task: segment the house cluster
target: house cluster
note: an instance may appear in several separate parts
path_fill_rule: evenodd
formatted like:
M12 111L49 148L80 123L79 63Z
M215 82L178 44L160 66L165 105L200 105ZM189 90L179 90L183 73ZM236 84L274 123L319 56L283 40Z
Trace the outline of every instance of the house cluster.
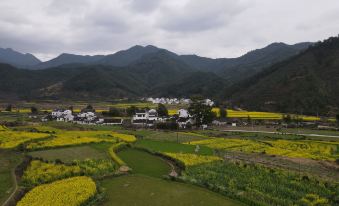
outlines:
M151 98L147 98L146 101L151 102L154 104L173 104L189 104L193 101L191 99L187 99L183 98L180 99L176 98L163 98L165 97L159 98L155 98L149 97ZM212 106L214 105L214 103L213 101L209 99L204 99L206 100L203 100L205 105Z
M151 102L154 104L190 104L191 102L191 100L190 99L180 98L182 99L174 98L163 98L165 97L159 98L155 98L149 97L151 98L147 98L146 101Z
M90 110L86 109L82 110L81 112L76 114L69 110L60 109L56 109L46 116L41 119L44 122L49 121L53 121L53 120L61 122L71 122L79 124L87 124L94 125L98 124L107 125L116 125L121 124L123 123L123 119L109 119L99 118L96 114L94 110Z
M175 120L180 128L185 128L189 126L194 124L194 121L192 117L186 109L179 109L177 115L170 117L160 117L155 109L149 109L151 110L144 109L142 110L138 110L132 118L131 123L135 125L150 126L154 126L154 124L162 122L162 123L167 121L174 120Z

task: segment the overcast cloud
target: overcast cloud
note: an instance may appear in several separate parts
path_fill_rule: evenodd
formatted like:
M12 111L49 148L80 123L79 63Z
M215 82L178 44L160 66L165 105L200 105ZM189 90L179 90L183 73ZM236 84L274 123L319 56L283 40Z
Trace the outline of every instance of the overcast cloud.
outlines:
M181 54L196 54L209 57L236 57L254 49L263 47L273 42L283 42L291 44L307 41L319 41L339 34L339 0L333 0L176 0L20 0L0 0L0 47L5 48L9 47L21 52L29 52L44 60L54 57L63 52L81 54L108 54L137 45L154 45Z

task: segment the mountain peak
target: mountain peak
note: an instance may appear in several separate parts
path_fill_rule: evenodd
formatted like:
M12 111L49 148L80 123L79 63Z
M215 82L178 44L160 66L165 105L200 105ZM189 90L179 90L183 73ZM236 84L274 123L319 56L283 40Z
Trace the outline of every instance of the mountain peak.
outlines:
M33 55L28 53L24 54L14 50L12 48L8 48L4 49L0 48L0 59L2 63L5 63L10 64L14 66L21 67L25 67L23 68L30 66L40 63L40 60Z

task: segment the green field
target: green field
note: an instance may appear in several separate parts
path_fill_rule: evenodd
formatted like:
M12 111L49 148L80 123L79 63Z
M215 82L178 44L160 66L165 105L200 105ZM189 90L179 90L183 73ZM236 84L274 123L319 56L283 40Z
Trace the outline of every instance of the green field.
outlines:
M15 167L20 163L22 159L22 155L12 152L4 150L0 150L0 206L4 202L9 195L10 195L14 188L14 177L12 173Z
M41 158L48 161L54 161L57 159L61 160L62 162L69 163L73 162L75 160L96 159L109 159L109 157L104 149L108 146L110 145L108 144L103 143L95 145L88 146L90 145L82 146L53 149L52 149L30 152L28 154L35 158Z
M191 153L203 155L213 155L213 149L204 146L200 146L199 152L195 152L196 147L195 145L183 144L172 142L164 142L149 140L140 140L135 143L136 148L137 147L144 148L150 150L150 151L159 152L164 153L162 152L177 153Z
M222 196L202 188L186 184L168 181L160 179L145 176L141 176L126 176L103 180L101 185L105 190L107 198L102 205L107 206L115 205L124 206L174 206L234 206L243 205L235 201L230 200Z
M178 142L180 143L193 141L205 139L210 137L201 135L194 133L183 132L165 131L144 130L137 130L135 131L128 131L127 133L133 134L141 139L154 140L172 142ZM122 130L121 133L123 132Z
M288 171L268 169L259 165L251 165L251 164L228 162L215 162L191 167L187 168L181 178L185 181L207 187L212 190L233 198L238 199L251 205L272 205L289 206L294 205L309 206L314 205L322 206L337 205L339 194L338 186L335 182L331 183L325 183L316 179L313 179L308 176L301 177L298 173Z
M154 155L152 155L144 151L128 148L118 153L118 155L131 169L132 167L132 173L137 174L141 174L154 177L161 177L170 173L171 169L167 162L161 158Z

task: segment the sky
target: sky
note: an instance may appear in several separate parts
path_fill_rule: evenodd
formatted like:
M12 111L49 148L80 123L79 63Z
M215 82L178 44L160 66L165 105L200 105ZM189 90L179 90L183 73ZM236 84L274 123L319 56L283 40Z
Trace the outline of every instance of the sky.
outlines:
M339 0L334 0L0 0L0 48L12 48L24 53L32 53L42 60L47 60L53 58L62 53L86 54L90 55L101 54L110 54L120 50L127 49L135 45L152 45L172 51L179 54L194 54L214 58L240 56L252 50L264 47L273 42L282 42L290 44L301 42L323 40L331 36L337 36L339 32Z

